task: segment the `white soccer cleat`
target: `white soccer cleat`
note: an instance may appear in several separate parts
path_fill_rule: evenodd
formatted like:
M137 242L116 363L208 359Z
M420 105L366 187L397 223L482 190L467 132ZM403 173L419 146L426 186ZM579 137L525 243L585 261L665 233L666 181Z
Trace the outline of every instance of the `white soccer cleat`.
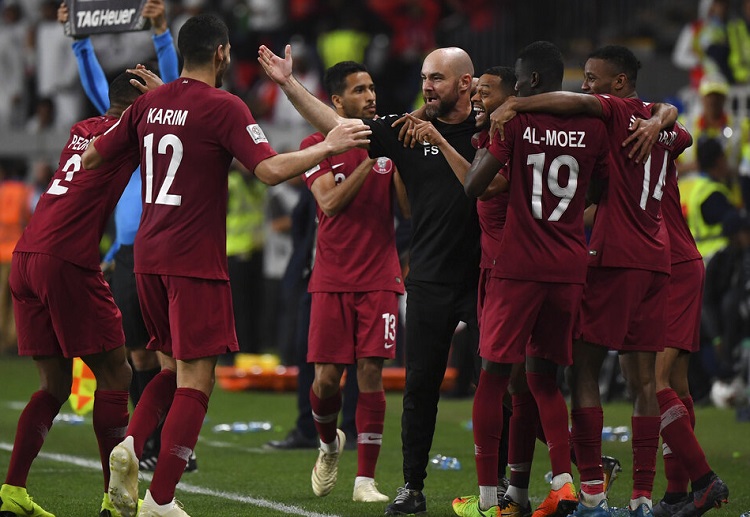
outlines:
M366 478L355 482L352 500L358 502L380 502L382 503L390 501L390 497L380 492L377 488L377 483L372 479Z
M110 480L108 492L111 503L123 517L135 517L137 512L138 498L138 479L139 463L134 451L132 436L127 436L121 443L114 447L109 457L110 473Z
M342 430L337 429L338 443L337 451L332 453L326 453L321 449L311 475L312 488L315 495L321 497L328 495L334 489L337 479L337 475L339 459L345 445L346 437Z
M153 499L149 490L147 490L146 494L137 517L190 517L184 510L179 502L173 500L173 506L167 510L161 510L160 506Z

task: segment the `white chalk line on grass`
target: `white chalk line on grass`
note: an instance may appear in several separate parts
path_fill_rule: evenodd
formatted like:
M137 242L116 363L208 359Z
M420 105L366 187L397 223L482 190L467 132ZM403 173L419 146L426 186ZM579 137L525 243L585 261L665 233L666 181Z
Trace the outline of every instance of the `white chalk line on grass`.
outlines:
M335 514L322 513L309 511L299 507L265 499L229 492L217 490L181 482L177 485L178 489L191 494L205 495L248 504L281 512L306 517L341 517ZM95 470L101 470L101 464L99 460L93 460L71 455L55 453L40 452L39 457L50 460ZM0 442L0 449L10 452L13 447L11 443ZM152 476L146 473L140 473L140 477L150 481Z

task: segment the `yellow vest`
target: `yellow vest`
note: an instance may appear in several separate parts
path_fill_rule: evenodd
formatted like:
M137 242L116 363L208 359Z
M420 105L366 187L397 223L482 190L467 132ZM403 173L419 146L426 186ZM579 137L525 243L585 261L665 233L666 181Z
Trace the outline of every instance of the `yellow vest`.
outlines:
M249 255L255 250L263 247L263 205L265 194L265 186L259 181L246 181L240 171L234 170L229 172L228 180L229 194L227 208L227 256Z
M722 235L722 227L720 223L710 225L705 222L701 210L702 205L714 192L719 192L730 198L730 190L722 184L707 177L701 177L692 187L687 203L687 222L699 251L705 260L709 259L718 251L726 247L729 239Z
M731 69L736 83L747 83L750 79L750 36L745 20L741 18L737 18L730 21L727 26L727 35L729 46L729 50L728 63Z

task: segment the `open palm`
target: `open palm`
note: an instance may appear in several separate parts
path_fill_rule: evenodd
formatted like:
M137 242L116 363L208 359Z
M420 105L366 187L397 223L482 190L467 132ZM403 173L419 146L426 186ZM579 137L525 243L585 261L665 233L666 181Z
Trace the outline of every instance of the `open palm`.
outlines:
M290 44L285 46L285 55L284 59L280 58L267 47L263 45L259 47L258 55L259 54L258 60L261 65L269 77L275 82L279 84L285 84L292 75L292 67L293 63Z

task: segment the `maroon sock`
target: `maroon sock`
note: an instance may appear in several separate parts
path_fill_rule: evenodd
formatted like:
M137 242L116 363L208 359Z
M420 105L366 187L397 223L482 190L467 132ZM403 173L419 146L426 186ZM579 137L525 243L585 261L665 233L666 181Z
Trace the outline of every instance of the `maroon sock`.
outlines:
M355 418L358 435L358 467L357 476L374 478L376 466L382 443L382 438L386 405L386 399L383 391L376 392L360 392L357 404Z
M129 416L128 409L128 391L100 390L96 389L94 396L93 419L93 427L97 439L104 476L104 492L108 489L110 475L109 456L113 448L123 440L127 429Z
M472 417L475 448L475 461L479 486L496 486L498 481L498 450L503 428L503 408L502 401L509 383L509 376L501 376L482 370L474 399Z
M635 416L631 417L632 427L633 471L633 487L631 499L636 499L640 497L645 497L651 499L655 475L656 457L659 441L659 433L661 422L661 418L657 416Z
M710 468L706 461L705 454L695 436L690 421L690 417L686 408L672 388L666 388L657 393L661 416L661 434L663 439L667 444L672 453L678 457L688 474L690 480L694 481L710 472Z
M686 494L688 491L689 477L681 462L670 449L665 441L663 444L663 456L665 475L667 482L666 493L673 493Z
M160 423L168 413L177 389L175 372L168 369L163 369L147 385L134 411L128 427L127 435L134 437L134 450L137 457L141 457L145 443Z
M33 394L20 416L17 426L16 434L5 483L9 485L25 487L28 474L32 464L42 447L47 434L52 425L54 419L63 404L48 392L41 390Z
M691 396L680 399L684 406L685 406L689 416L691 426L694 430L696 424L696 420L693 400Z
M603 411L601 407L586 407L571 410L571 417L572 425L571 434L582 491L590 495L595 495L603 493L603 482L604 478L601 460L601 436L603 424Z
M539 409L539 417L547 442L550 457L553 476L565 473L571 473L570 450L570 435L568 427L568 410L564 399L557 385L556 375L526 372L528 386L536 401Z
M162 430L161 441L161 448L150 487L151 494L155 502L161 505L169 503L174 497L175 488L181 477L194 448L207 411L209 397L202 391L190 388L178 388L175 392L173 401Z
M315 426L323 443L330 444L337 438L337 424L338 416L342 403L341 391L339 390L332 396L321 400L310 387L310 398Z
M540 427L538 407L531 391L512 395L512 404L513 410L509 425L509 445L508 460L510 468L510 484L516 488L528 489L529 485L531 468L537 436L534 430Z

